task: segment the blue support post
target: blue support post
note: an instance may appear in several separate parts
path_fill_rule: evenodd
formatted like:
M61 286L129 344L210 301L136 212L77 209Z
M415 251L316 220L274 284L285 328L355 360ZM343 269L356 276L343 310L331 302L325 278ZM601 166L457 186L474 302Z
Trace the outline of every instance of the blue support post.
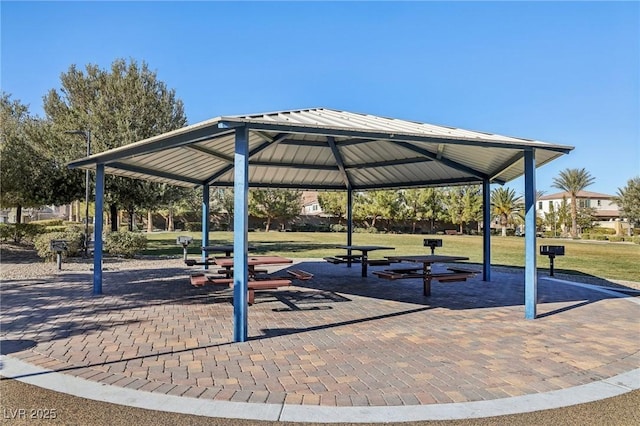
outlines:
M535 173L535 153L534 149L527 149L524 151L525 187L525 319L535 319L537 314L537 276L536 253L536 204Z
M234 307L234 342L245 342L248 337L248 190L248 156L249 152L248 137L248 129L244 126L235 129L234 189L234 277L233 299Z
M353 192L350 186L347 189L347 245L352 245L353 223Z
M202 192L202 223L201 227L202 235L202 247L209 246L209 226L210 204L210 187L208 184L204 184ZM206 262L207 253L203 248L202 253L203 269L207 270L208 266Z
M490 181L484 178L483 183L483 257L483 281L490 281L491 277L491 222L491 196Z
M94 263L93 286L93 295L102 295L102 279L103 231L103 217L104 195L104 164L96 164L96 171L95 194L95 200L94 249Z

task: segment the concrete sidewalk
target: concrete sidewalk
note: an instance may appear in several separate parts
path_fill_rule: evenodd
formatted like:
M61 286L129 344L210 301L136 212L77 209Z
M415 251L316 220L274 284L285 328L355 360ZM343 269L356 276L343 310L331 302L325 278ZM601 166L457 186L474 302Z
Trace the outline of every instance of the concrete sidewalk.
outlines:
M316 274L314 280L286 289L259 293L249 312L250 341L238 344L232 342L232 308L229 291L191 287L179 259L106 266L103 297L91 297L90 271L71 267L53 277L3 281L2 286L2 347L5 376L79 396L157 410L226 417L282 421L361 422L475 418L559 407L615 396L640 388L638 300L613 291L540 277L539 284L539 319L524 321L522 277L519 273L495 272L488 284L476 278L464 283L434 284L431 298L422 297L420 280L389 281L360 277L358 269L308 259L295 266Z

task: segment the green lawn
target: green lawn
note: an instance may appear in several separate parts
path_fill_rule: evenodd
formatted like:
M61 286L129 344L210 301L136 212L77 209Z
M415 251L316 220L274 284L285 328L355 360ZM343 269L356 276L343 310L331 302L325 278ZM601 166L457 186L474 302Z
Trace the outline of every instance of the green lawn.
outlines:
M640 281L640 245L627 243L587 242L538 238L538 245L565 245L566 256L556 258L555 265L556 272L590 275L605 278ZM346 243L346 233L264 232L249 232L249 242L256 247L255 254L276 254L293 258L320 258L341 253L335 246ZM431 249L423 246L423 239L435 236L400 234L359 234L353 234L353 243L361 245L383 245L395 247L395 251L379 251L371 253L373 258L396 254L429 254ZM524 267L524 238L492 236L491 261L493 265ZM143 254L154 255L182 255L182 248L175 243L177 235L191 235L194 239L188 252L193 256L198 255L201 244L200 234L184 232L173 233L161 232L147 235L149 243L148 248ZM468 256L471 263L480 263L482 259L482 238L478 236L452 236L444 235L437 238L443 238L443 247L435 250L438 254L461 255ZM210 244L229 244L233 242L233 234L229 232L211 232L210 237ZM549 266L548 257L538 255L537 263L540 270L547 270Z

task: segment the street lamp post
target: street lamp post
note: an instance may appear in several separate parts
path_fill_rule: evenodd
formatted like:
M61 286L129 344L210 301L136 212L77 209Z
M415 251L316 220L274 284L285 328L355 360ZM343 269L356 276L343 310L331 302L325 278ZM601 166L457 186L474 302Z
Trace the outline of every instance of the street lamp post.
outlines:
M85 172L85 228L83 246L84 256L88 258L89 237L90 239L89 228L89 208L90 186L90 180L89 171L88 168ZM89 156L91 155L91 134L89 130L85 131L81 130L66 131L65 133L70 134L75 134L84 136L86 141L86 155Z

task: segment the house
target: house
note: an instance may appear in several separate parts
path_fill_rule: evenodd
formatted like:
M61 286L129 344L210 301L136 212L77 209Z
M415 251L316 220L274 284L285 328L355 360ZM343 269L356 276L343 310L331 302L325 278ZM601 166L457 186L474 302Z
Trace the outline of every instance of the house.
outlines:
M621 215L620 209L613 199L615 196L606 194L588 191L579 191L577 195L577 202L578 208L592 208L594 212L593 214L596 219L595 223L597 226L615 229L617 233L627 233L630 227L628 222ZM571 196L569 192L560 192L555 194L545 195L537 199L537 209L544 216L548 214L552 205L555 211L557 212L564 199L570 204Z
M303 191L302 196L302 206L301 215L307 215L312 216L319 215L323 212L318 201L318 191Z

